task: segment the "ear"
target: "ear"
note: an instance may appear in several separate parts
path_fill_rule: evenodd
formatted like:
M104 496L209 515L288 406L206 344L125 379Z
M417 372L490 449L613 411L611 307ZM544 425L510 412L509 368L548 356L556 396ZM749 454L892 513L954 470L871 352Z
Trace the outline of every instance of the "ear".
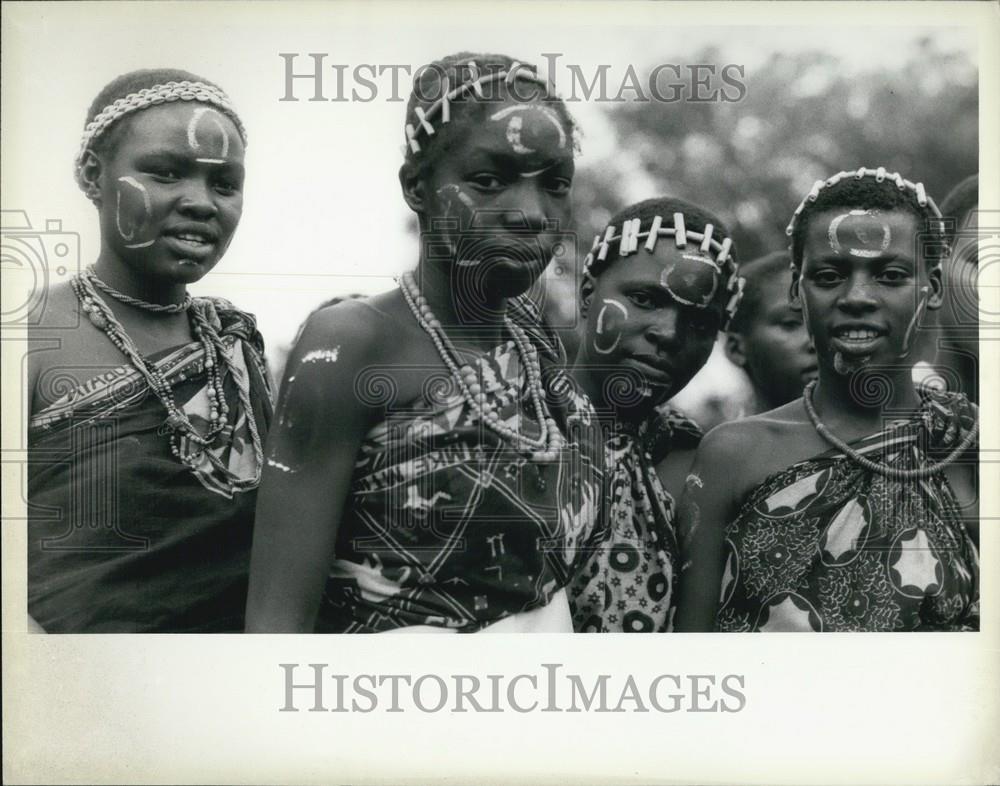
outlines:
M588 314L595 290L595 284L592 278L588 275L582 275L579 289L579 311L581 319L586 319Z
M937 310L943 305L943 294L944 286L942 266L939 264L932 267L928 272L928 277L927 286L929 286L929 291L927 297L926 308L930 310ZM942 264L948 264L950 260L946 259Z
M789 305L794 311L802 311L802 303L800 294L800 286L801 278L799 268L792 268L792 278L789 290Z
M80 167L77 172L77 180L86 197L92 201L96 206L100 207L101 180L103 169L103 165L97 154L88 148L84 152Z
M403 197L410 209L421 216L425 211L425 205L424 198L425 194L423 181L417 164L407 161L400 167L399 176Z
M738 333L730 332L725 333L724 350L726 357L735 365L741 368L745 368L747 363L745 344L744 337Z

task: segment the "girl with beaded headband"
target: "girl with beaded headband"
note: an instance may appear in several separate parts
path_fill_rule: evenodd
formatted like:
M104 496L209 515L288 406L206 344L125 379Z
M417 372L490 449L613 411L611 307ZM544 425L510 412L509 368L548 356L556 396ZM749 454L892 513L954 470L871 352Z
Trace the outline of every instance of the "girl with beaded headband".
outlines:
M102 245L95 263L70 281L49 289L42 319L28 337L39 349L29 354L29 612L46 632L205 632L242 630L254 507L271 407L262 341L253 317L219 298L193 297L186 290L219 263L241 216L246 133L222 88L186 71L159 69L126 73L107 84L91 105L75 167L77 182L98 210Z
M733 245L726 226L708 210L676 197L649 199L621 210L595 240L586 260L579 301L584 330L573 374L600 412L607 427L605 442L608 485L605 539L570 585L570 597L575 629L582 632L662 632L670 629L674 604L674 586L679 567L673 500L680 492L701 434L698 425L676 410L662 405L679 392L707 362L718 335L739 303L743 280L738 276Z
M923 312L940 306L942 289L940 261L945 252L939 214L923 186L882 169L861 168L818 182L791 219L792 302L800 308L817 353L818 379L807 384L803 397L766 413L719 426L701 444L682 499L680 518L685 554L677 619L679 630L802 631L966 630L978 628L978 556L974 538L977 411L964 396L916 389L911 378L913 335Z
M569 190L574 168L573 123L565 107L532 69L507 56L461 53L419 70L406 114L406 158L399 175L405 201L420 219L421 249L415 272L404 274L396 291L323 309L310 318L290 358L269 447L255 540L247 618L249 630L338 632L524 630L571 630L564 588L594 534L601 476L598 452L586 432L589 404L574 392L563 370L560 346L523 294L540 277L570 216Z

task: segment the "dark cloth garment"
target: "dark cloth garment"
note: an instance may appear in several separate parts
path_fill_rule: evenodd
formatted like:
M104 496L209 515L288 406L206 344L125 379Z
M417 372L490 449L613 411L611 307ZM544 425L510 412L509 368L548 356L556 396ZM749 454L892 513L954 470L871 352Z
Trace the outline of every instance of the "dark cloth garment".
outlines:
M926 479L894 480L868 470L835 449L773 474L752 492L725 534L726 561L716 628L723 631L838 631L979 630L978 552L960 518L954 494L943 472ZM963 395L924 390L920 414L850 445L870 460L902 468L916 468L940 460L959 444L975 422L978 413Z
M606 442L607 483L610 490L606 498L608 526L605 539L570 585L569 595L575 631L580 632L664 632L670 629L675 608L674 585L680 569L674 500L663 487L656 470L657 464L672 450L693 450L703 435L698 425L677 410L665 408L641 424L638 430L614 432Z
M448 375L433 379L415 401L393 403L388 417L365 436L358 455L350 494L336 539L334 560L319 615L318 632L379 632L407 626L430 625L472 632L510 615L544 606L566 584L601 533L598 528L602 475L600 440L593 434L592 406L565 374L559 341L539 326L539 315L523 301L510 302L507 313L524 328L538 352L549 411L568 441L556 463L533 463L481 423ZM499 408L502 421L533 438L541 433L530 399L527 377L511 340L477 359L485 393Z
M193 471L172 454L165 407L130 364L62 390L56 368L38 381L60 396L53 404L33 417L28 430L29 461L28 613L48 632L237 632L243 628L256 487L240 490L208 457ZM263 359L263 342L252 317L222 300L198 299L214 317L226 348L224 383L230 425L209 449L217 463L232 472L237 481L254 479L259 469L251 439L246 405L249 401L261 441L271 419L270 385ZM204 351L199 341L161 352L148 359L165 374L177 403L200 432L207 430L209 411Z

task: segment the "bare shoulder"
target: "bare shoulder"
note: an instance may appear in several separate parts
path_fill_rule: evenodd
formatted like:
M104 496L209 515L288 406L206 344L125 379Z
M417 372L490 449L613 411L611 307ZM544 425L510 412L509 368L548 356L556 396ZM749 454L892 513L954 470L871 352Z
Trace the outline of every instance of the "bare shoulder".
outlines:
M347 300L319 310L308 318L293 354L301 361L310 353L325 352L331 357L335 355L345 362L355 359L368 361L383 354L392 343L392 323L386 316L363 301Z

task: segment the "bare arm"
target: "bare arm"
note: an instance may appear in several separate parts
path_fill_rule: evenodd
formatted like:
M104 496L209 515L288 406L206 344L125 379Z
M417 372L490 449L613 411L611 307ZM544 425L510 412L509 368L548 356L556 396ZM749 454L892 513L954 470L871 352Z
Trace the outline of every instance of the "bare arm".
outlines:
M656 472L665 491L671 495L675 502L680 500L684 487L686 479L691 470L696 453L695 449L671 450L656 467Z
M265 453L267 460L258 494L246 620L247 632L311 632L333 556L334 545L361 441L377 414L355 394L355 380L376 358L378 324L370 312L350 302L318 313L310 319L290 357Z
M679 532L682 568L678 594L678 606L674 628L680 632L713 631L718 606L723 568L723 540L725 528L736 514L741 495L738 486L738 468L746 458L745 440L737 424L725 424L707 435L696 453L693 467L685 482L678 510Z

